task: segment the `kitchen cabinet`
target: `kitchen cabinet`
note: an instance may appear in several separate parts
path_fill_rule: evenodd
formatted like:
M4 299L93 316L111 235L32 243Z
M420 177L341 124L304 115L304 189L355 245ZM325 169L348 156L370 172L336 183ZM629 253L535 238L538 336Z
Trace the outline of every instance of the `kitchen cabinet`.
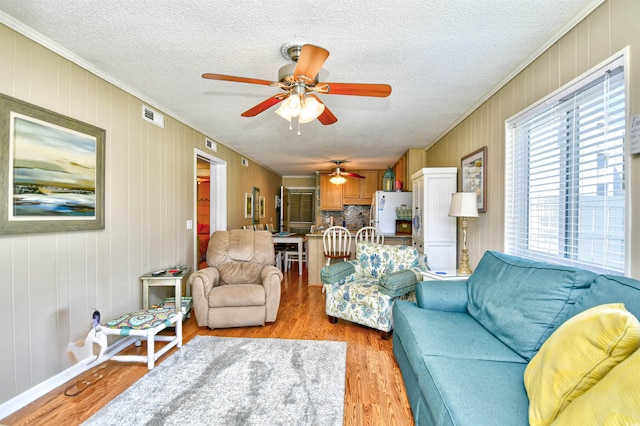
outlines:
M393 168L396 176L396 180L400 180L403 184L403 190L407 192L413 192L412 185L412 176L413 174L426 166L426 151L422 148L409 148L396 163Z
M411 176L413 188L413 215L412 228L413 246L421 252L426 254L429 267L433 270L456 270L457 240L457 218L448 216L451 194L457 191L457 168L453 167L442 168L422 168Z
M343 185L334 185L328 180L332 177L328 174L320 174L320 210L328 210L339 211L343 210Z
M352 177L348 177L346 182L343 186L343 204L348 205L370 205L375 191L378 190L380 172L376 170L368 170L363 171L349 171L364 176L364 179Z

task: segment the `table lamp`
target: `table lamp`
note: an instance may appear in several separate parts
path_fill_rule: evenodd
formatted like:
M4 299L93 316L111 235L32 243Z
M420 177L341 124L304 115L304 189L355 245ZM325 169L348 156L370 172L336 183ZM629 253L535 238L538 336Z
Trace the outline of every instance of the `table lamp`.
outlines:
M457 271L458 274L463 275L470 275L472 272L469 265L469 261L468 252L466 244L467 218L472 217L478 217L477 200L477 195L473 192L460 192L452 194L450 209L448 215L451 217L462 217L463 247L461 251L460 265Z

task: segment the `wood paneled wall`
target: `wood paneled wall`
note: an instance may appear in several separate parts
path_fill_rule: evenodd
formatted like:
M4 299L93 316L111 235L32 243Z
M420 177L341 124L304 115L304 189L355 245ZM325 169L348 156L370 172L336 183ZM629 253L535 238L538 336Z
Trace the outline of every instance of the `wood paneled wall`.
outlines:
M504 230L504 174L505 120L574 79L629 45L630 67L626 70L629 89L629 116L640 113L640 85L635 83L640 65L640 34L636 17L640 15L640 2L633 0L607 0L492 96L464 120L433 145L427 152L427 167L460 166L461 158L483 146L488 146L488 174L487 213L481 213L479 220L470 220L467 241L472 267L476 265L485 250L503 250ZM628 156L627 179L631 203L629 214L640 210L640 155ZM640 215L636 214L628 220L631 226L629 259L638 259L640 255ZM631 277L640 278L640 264L631 261Z
M93 307L99 308L105 320L141 308L141 286L139 277L149 271L176 264L194 264L195 230L186 230L186 221L195 219L194 148L206 151L204 135L165 114L165 127L161 128L141 119L142 101L19 33L0 24L0 92L94 125L106 129L106 229L102 231L0 236L0 325L0 378L0 404L70 367L74 362L68 355L68 343L84 338L89 328ZM227 162L227 178L228 228L238 228L251 221L243 218L244 192L250 192L252 186L259 186L267 201L266 217L275 216L274 196L281 186L281 177L250 160L248 168L241 165L239 154L218 143L218 151L213 155Z

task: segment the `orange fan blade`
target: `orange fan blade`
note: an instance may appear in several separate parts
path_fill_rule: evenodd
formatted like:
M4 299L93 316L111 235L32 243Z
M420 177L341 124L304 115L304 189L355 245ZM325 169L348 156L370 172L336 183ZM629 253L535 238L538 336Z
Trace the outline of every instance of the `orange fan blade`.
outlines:
M340 173L344 176L354 177L359 178L365 178L365 176L362 176L358 174L346 172L345 172Z
M307 77L310 80L314 80L330 53L326 49L310 44L306 44L302 47L294 73L294 78L301 76Z
M274 82L265 80L249 78L234 76L218 74L209 73L206 73L201 76L206 79L219 80L237 82L254 84L265 85L269 86Z
M370 96L373 97L388 97L392 90L391 85L383 84L370 84L348 83L326 83L322 82L316 86L319 93L338 95Z
M282 100L287 97L283 97L279 94L271 97L250 109L241 114L242 117L253 117L273 106L282 101Z
M319 97L313 94L309 94L306 96L312 97L319 102L324 105L325 105L325 109L324 110L317 119L324 125L328 125L333 124L337 122L337 118L335 116L321 100Z

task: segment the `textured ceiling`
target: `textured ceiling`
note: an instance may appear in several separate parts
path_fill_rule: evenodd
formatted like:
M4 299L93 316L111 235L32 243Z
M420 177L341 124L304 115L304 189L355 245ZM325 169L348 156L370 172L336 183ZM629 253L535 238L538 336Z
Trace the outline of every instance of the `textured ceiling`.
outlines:
M173 115L221 143L283 175L306 175L331 168L331 159L351 160L346 169L383 168L395 162L408 147L427 147L536 53L602 0L437 0L385 1L349 0L326 2L299 0L260 1L250 0L154 0L122 0L100 1L76 0L0 0L0 22L51 42L100 71L102 76L141 97L150 106ZM337 117L339 122L325 127L316 121L301 126L302 136L289 129L289 123L273 113L274 107L253 118L242 118L240 114L281 90L273 87L202 79L200 74L208 72L277 81L277 70L288 62L280 52L281 45L296 41L314 44L331 51L319 76L321 81L391 84L393 91L388 98L321 95L323 101Z

